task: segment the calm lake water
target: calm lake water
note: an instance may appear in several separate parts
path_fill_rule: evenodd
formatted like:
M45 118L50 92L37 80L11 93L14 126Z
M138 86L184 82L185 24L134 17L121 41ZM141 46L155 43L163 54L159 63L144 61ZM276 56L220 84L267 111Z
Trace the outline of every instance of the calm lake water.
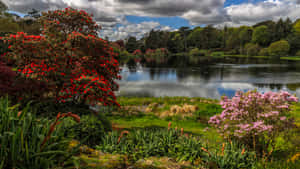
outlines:
M121 73L122 77L122 81L119 81L120 87L119 92L115 93L120 96L152 96L156 97L167 96L177 96L200 97L219 99L222 95L233 96L237 90L247 91L252 89L256 89L261 92L272 91L277 91L284 90L300 96L300 65L284 64L231 64L220 63L213 65L205 65L198 67L176 68L147 68L139 66L135 68L124 67Z

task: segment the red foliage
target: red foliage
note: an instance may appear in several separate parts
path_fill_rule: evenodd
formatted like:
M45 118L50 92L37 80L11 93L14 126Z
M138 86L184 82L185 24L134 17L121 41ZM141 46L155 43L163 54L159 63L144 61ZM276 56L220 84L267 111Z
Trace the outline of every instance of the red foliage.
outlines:
M133 53L133 55L140 55L138 56L142 55L142 53L140 49L136 49Z
M101 102L105 105L110 105L114 104L118 105L114 92L119 87L114 80L122 78L119 75L119 66L118 62L115 58L117 55L105 40L97 37L97 32L99 28L91 18L92 16L81 10L81 11L70 8L63 10L50 11L41 17L41 23L43 23L43 36L38 36L28 35L22 32L2 38L10 44L11 52L7 53L7 57L16 61L18 72L29 78L45 82L50 86L51 92L55 97L57 101L65 102L67 100L82 102L88 101L90 103Z
M25 79L21 77L18 77L18 74L12 70L13 69L5 64L6 63L1 62L0 63L0 96L3 96L8 95L15 98L16 99L20 100L24 99L29 96L29 97L34 98L40 98L42 97L42 93L48 90L48 88L46 84L42 82L39 82L35 80L31 79Z

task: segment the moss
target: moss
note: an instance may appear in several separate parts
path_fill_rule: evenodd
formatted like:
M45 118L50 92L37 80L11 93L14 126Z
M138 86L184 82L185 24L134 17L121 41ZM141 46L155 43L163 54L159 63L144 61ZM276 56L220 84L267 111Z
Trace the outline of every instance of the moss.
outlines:
M199 168L195 166L193 166L188 162L184 161L180 162L175 162L175 160L167 157L149 157L149 158L138 160L133 166L134 169L171 169L188 169Z

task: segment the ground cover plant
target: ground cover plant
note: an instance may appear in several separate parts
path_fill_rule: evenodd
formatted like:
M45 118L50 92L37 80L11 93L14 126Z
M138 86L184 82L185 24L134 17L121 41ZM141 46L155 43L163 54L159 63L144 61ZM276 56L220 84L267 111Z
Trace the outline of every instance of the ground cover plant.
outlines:
M172 128L167 129L153 128L147 128L145 129L139 129L131 131L124 131L120 133L118 132L113 132L105 136L102 141L103 143L98 146L97 145L97 149L103 151L103 152L127 154L132 160L136 161L143 158L154 156L162 157L163 156L172 157L178 160L178 161L182 161L199 162L204 155L203 146L200 140L195 137L191 138L186 134L186 136L183 130L176 130Z

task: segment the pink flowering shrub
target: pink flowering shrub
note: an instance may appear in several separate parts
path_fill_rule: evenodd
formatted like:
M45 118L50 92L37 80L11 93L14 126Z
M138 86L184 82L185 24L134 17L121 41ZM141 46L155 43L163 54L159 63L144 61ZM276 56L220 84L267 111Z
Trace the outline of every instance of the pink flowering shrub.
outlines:
M250 91L246 93L239 91L231 100L226 97L222 97L220 104L224 110L220 115L216 115L210 118L209 123L214 126L223 137L227 139L234 139L239 141L259 151L262 151L270 146L272 146L272 142L277 135L282 131L289 129L292 125L292 121L288 118L288 114L290 110L290 102L298 102L298 98L292 95L287 92L268 92L263 94L256 91Z

